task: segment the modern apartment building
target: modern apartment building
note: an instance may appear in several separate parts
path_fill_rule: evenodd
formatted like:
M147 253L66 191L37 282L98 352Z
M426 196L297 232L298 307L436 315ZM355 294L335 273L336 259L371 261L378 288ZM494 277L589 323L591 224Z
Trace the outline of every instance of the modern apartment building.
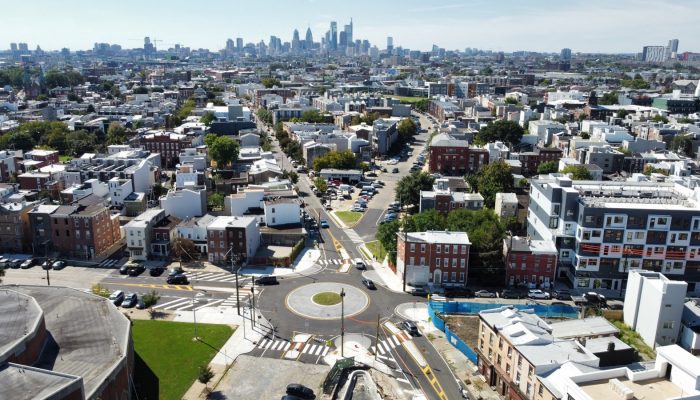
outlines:
M558 277L567 277L577 288L600 288L624 291L629 269L641 269L662 272L671 278L688 282L688 292L700 292L700 188L691 189L676 182L658 182L574 181L560 174L552 174L531 181L528 215L528 233L533 239L554 241L559 254Z
M470 242L467 233L463 232L437 231L427 231L423 232L397 233L398 238L397 245L397 263L396 274L407 284L414 286L430 285L434 287L453 287L466 286L468 273Z

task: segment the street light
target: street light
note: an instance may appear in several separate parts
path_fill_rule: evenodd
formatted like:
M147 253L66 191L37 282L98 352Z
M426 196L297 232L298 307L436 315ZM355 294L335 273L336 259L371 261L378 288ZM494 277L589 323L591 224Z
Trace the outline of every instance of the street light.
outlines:
M224 260L229 253L231 254L231 273L235 273L236 298L237 315L241 315L240 307L239 286L239 277L238 268L235 268L236 261L239 257L237 254L233 253L233 245L232 243L230 249L224 256Z
M344 299L346 292L345 294L344 288L341 288L340 296L341 298L341 357L345 358L344 357Z

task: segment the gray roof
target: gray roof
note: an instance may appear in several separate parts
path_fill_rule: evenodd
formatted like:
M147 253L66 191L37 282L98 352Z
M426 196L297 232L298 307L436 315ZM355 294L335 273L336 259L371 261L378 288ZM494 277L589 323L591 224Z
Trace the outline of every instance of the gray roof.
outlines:
M73 392L82 387L80 377L68 375L46 370L12 363L8 363L0 367L0 387L2 387L2 397L9 399L34 399L63 398L67 394Z
M0 290L0 362L9 358L14 354L14 349L19 343L32 337L36 331L37 325L41 320L43 313L37 302L31 297L13 290L8 290L4 288Z
M627 350L631 348L631 347L616 337L612 336L604 337L589 339L586 340L585 344L585 348L593 353L600 353L607 352L608 350L609 343L613 342L615 346L614 349L616 351Z
M465 140L461 140L452 138L451 136L446 133L441 133L434 136L430 144L433 147L469 147L469 143Z
M422 242L429 243L450 244L469 245L470 243L467 233L465 232L437 231L427 231L425 232L414 232L406 233L408 243L409 242Z
M551 325L553 337L561 338L594 337L604 335L614 335L618 333L618 329L604 318L602 317L591 317L591 318L568 320L549 324Z

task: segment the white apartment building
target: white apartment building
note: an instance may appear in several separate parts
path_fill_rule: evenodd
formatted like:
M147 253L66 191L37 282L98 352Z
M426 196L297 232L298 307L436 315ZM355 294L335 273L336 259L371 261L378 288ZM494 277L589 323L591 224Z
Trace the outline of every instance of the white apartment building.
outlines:
M516 193L498 193L496 194L494 211L501 219L515 217L518 212L518 199Z
M132 260L138 260L143 261L148 260L151 249L152 227L166 217L165 211L160 209L150 209L141 214L123 226L128 251Z
M205 188L193 188L191 189L169 190L165 196L160 197L160 207L165 211L166 215L171 215L181 219L186 219L192 217L198 217L204 215L207 211L207 194Z

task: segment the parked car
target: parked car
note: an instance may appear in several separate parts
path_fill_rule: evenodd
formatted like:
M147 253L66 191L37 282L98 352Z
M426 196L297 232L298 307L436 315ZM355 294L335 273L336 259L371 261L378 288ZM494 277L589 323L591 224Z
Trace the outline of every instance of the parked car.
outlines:
M474 297L474 291L470 289L461 287L454 287L450 288L445 288L445 295L446 297L457 298L465 298Z
M314 399L315 397L314 391L312 389L300 384L292 383L294 384L288 384L286 388L286 394L292 396L296 396L303 399Z
M375 290L376 288L372 280L368 279L362 279L362 284L371 290Z
M424 297L428 295L429 293L425 287L416 287L411 290L411 294L414 296L420 296Z
M522 293L516 290L510 289L506 289L501 292L501 296L500 297L504 299L520 299L522 296L523 298Z
M359 270L365 270L367 269L366 265L363 260L362 260L358 258L354 260L355 267Z
M142 265L137 265L133 266L133 265L128 268L128 275L133 277L138 276L145 271L145 267Z
M326 229L324 228L329 228L329 224L327 220L323 219L321 219L319 225L320 223L320 227Z
M402 328L406 330L409 334L413 336L417 336L420 334L418 328L414 322L409 320L406 320L401 323Z
M186 285L189 283L187 276L183 274L179 274L181 275L175 275L169 276L166 280L167 284L171 284Z
M371 177L377 177L377 174L374 172L370 172L366 174L366 176Z
M124 292L120 290L117 290L110 295L109 300L116 306L117 306L121 305L125 297Z
M255 280L255 284L260 285L275 285L279 284L279 282L275 276L263 276L256 279Z
M56 260L52 265L52 269L56 270L60 270L64 268L66 265L65 261L60 260Z
M392 173L399 173L399 169L397 168L393 168L392 171Z
M559 289L561 290L555 290L552 292L552 296L554 299L561 300L571 300L571 295L569 291L570 290L563 289Z
M533 289L528 292L528 298L535 299L550 299L550 294L541 290L537 289Z
M475 297L482 298L495 298L497 294L488 290L483 289L475 292Z
M179 267L174 267L169 270L169 276L172 276L184 274L184 270L181 267L177 266Z
M121 275L127 275L128 273L129 268L130 264L125 264L120 267L119 271Z
M121 307L126 308L131 308L136 306L138 302L138 296L134 293L131 293L127 294L122 302Z
M153 267L155 268L151 268L149 272L150 276L156 277L161 275L164 273L165 269L161 267Z
M32 267L36 264L36 260L32 258L30 258L25 260L24 260L20 266L21 269L27 269Z
M13 269L19 269L23 261L24 260L18 259L12 259L9 263L9 267Z
M53 263L51 259L46 259L42 264L42 269L47 270L53 269L52 268L52 263Z

